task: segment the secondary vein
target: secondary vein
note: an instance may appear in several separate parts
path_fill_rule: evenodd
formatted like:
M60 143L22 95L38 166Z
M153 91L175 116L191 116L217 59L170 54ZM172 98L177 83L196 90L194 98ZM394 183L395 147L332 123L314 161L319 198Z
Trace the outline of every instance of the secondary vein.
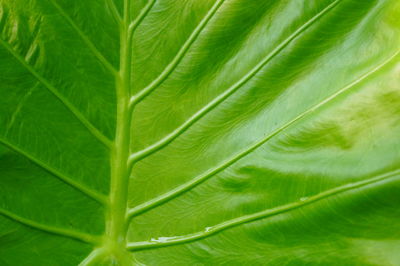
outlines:
M39 230L49 233L67 237L81 241L86 243L95 244L99 243L100 239L99 237L85 233L71 230L69 229L56 227L39 223L35 221L22 217L5 209L0 208L0 214L1 214L19 223L33 228Z
M269 62L276 56L292 41L313 24L326 13L334 8L341 0L336 0L300 27L280 44L259 63L243 77L237 82L201 109L198 111L179 127L169 134L157 142L142 150L135 153L130 156L130 164L133 164L138 161L145 158L161 149L170 143L182 134L195 123L229 97L250 80Z
M23 156L43 169L59 179L89 197L98 202L102 204L106 204L106 196L83 185L77 182L64 174L53 168L44 162L18 147L12 144L1 138L0 139L0 143L1 143L12 150Z
M94 263L98 263L98 260L102 258L100 257L105 254L106 254L104 250L101 248L96 247L96 248L93 249L91 253L90 252L84 260L77 266L84 266L97 265Z
M31 87L25 94L21 99L15 108L13 113L11 115L10 122L7 124L5 132L5 137L12 128L15 122L18 115L21 111L23 107L29 98L32 94L35 89L37 89L38 85L37 83L36 85Z
M27 62L26 62L24 58L16 52L12 48L7 42L0 38L0 43L19 61L24 68L25 68L41 83L68 109L93 136L108 148L111 146L111 141L90 122L74 105L70 103L68 99L63 96L48 80L41 75Z
M153 6L156 2L158 0L150 0L146 5L134 21L131 22L128 27L128 36L131 40L133 34L136 29L141 23L149 13Z
M122 22L122 18L116 6L114 1L112 0L106 0L111 12L115 20L120 24Z
M117 73L117 70L112 65L103 55L96 47L93 43L71 18L62 8L62 7L53 0L50 1L53 5L58 11L68 22L71 26L78 34L91 51L102 64L107 69L114 75L118 74Z
M394 59L398 55L400 51L397 51L396 53L380 64L355 80L353 82L342 88L332 95L310 108L300 114L293 119L281 126L265 137L244 150L225 161L220 165L194 178L188 182L177 187L149 201L130 209L127 216L131 218L148 211L175 198L176 197L192 189L233 164L252 152L272 138L299 120L311 114L355 86L368 77L375 73Z
M228 229L247 223L266 218L271 217L287 212L309 205L318 201L332 197L337 194L356 189L380 182L392 177L400 175L400 168L391 172L358 182L348 184L331 189L307 198L307 199L294 202L281 206L269 209L256 213L235 218L207 228L203 231L198 232L182 236L170 237L164 237L162 241L158 240L138 242L132 242L127 245L127 249L132 250L138 250L163 247L174 245L187 243L206 238Z
M132 106L137 104L140 102L159 86L173 71L181 61L189 50L192 45L197 39L199 35L203 32L208 23L214 16L219 8L224 2L226 0L218 0L195 29L180 49L175 57L168 65L158 77L150 83L147 87L142 90L137 94L131 97L130 104Z

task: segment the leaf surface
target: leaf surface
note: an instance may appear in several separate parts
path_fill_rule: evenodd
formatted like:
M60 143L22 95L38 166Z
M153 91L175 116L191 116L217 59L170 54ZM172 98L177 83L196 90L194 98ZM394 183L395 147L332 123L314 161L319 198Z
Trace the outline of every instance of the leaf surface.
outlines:
M0 0L0 265L399 265L400 171L400 3L396 0L249 1L245 0L112 0L90 1L66 0Z

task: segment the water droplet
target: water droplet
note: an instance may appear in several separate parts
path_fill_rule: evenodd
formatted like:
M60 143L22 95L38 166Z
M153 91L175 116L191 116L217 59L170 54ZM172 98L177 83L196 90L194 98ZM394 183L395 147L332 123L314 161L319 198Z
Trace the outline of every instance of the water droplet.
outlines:
M301 201L303 202L308 200L308 197L301 197L300 200Z
M162 243L166 243L177 238L176 236L172 237L163 237L155 238L151 238L151 242Z

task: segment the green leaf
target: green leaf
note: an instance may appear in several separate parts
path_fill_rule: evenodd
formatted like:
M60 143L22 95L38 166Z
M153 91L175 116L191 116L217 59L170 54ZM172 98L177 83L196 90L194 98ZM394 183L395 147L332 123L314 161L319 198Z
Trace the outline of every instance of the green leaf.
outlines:
M0 265L319 265L400 265L400 225L400 2L396 0L261 0L257 1L241 0L0 0Z

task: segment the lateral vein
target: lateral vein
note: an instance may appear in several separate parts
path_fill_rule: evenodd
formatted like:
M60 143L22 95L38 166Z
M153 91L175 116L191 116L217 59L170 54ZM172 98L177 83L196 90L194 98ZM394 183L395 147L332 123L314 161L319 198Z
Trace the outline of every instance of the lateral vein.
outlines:
M232 219L210 227L205 228L205 230L183 236L169 237L164 237L161 242L156 239L152 241L132 242L127 245L127 250L138 250L163 247L174 245L187 243L206 238L228 229L247 223L274 216L310 205L318 201L332 197L338 194L364 187L390 178L400 174L400 168L391 172L361 181L348 184L331 189L307 198L307 199L294 202L281 206L269 209L252 214L239 217Z
M87 256L78 266L85 266L96 265L93 263L96 263L99 258L107 252L103 249L97 247L93 249Z
M101 132L72 104L47 80L34 69L31 65L26 62L24 58L16 52L14 50L7 42L0 38L0 42L21 64L24 67L41 83L68 109L93 136L108 148L112 147L111 146L111 140L109 139Z
M19 223L24 225L44 232L58 235L67 237L87 243L95 244L100 242L100 238L96 236L81 232L75 231L68 229L55 227L39 223L35 221L21 217L16 214L2 208L0 208L0 214L5 216Z
M111 13L116 21L119 23L123 22L122 21L122 18L116 6L114 1L112 0L107 0L107 5L109 6Z
M137 94L131 97L130 104L132 106L137 104L140 102L159 86L173 71L181 61L192 45L196 40L208 23L214 16L219 8L224 2L226 0L218 0L206 15L195 29L181 48L175 57L168 65L158 77L150 83L147 87L142 90Z
M32 156L32 155L1 138L0 137L0 142L12 150L25 157L35 164L51 174L72 187L86 195L99 203L104 204L107 202L106 196L95 191L81 184L61 173L57 170L51 167L42 161Z
M209 112L215 108L250 80L269 62L285 48L286 46L326 13L334 8L341 0L336 0L300 27L281 43L258 64L249 72L237 82L197 112L186 121L172 132L160 140L146 148L131 155L130 158L130 165L158 151L170 143L182 134L195 123Z
M103 55L96 47L93 43L86 35L78 26L67 13L63 10L59 4L58 4L53 0L50 1L53 5L59 12L68 22L71 26L78 34L92 52L101 63L107 69L115 76L118 72L115 68Z
M252 152L272 138L299 120L314 112L361 82L379 70L394 59L398 55L400 51L398 51L382 63L377 66L338 91L299 115L282 126L278 128L264 138L230 158L217 167L214 168L171 190L149 201L132 208L128 212L128 217L131 218L148 211L162 204L167 202L184 193L192 189L233 164Z

